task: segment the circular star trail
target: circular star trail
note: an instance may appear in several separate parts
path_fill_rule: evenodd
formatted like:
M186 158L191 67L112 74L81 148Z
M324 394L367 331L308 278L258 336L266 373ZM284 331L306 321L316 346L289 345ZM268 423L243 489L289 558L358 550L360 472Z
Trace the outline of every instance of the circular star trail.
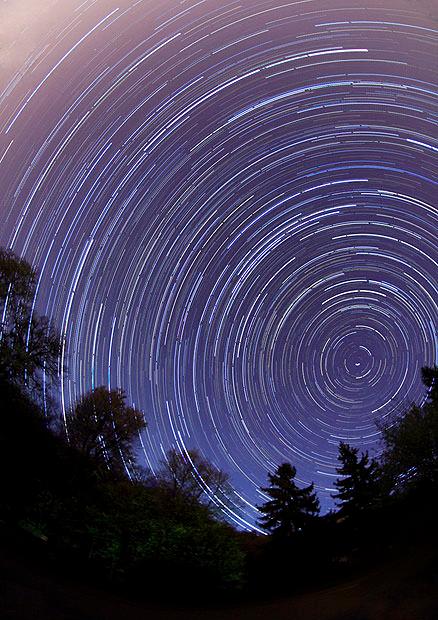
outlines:
M242 527L253 528L267 472L286 460L296 465L300 483L315 482L324 507L329 507L340 440L374 451L380 439L375 424L423 395L419 369L436 361L437 189L436 23L431 2L394 1L305 0L292 2L267 0L154 2L145 0L42 1L40 14L29 14L26 0L0 8L11 34L0 56L0 242L26 257L40 270L35 306L55 321L64 336L60 396L62 412L84 392L101 384L125 389L129 401L144 411L149 427L141 438L141 460L154 471L165 450L197 448L211 462L230 473L238 500L227 515Z

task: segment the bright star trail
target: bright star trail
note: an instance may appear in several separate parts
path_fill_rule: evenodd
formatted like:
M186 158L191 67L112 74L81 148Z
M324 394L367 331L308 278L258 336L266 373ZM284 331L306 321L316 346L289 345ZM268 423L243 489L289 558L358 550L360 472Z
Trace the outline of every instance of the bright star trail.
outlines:
M228 472L243 506L231 509L230 518L245 528L254 523L267 473L286 460L296 465L300 483L315 481L324 509L330 507L338 444L342 440L374 452L380 445L375 423L423 396L419 368L436 362L437 272L437 133L436 120L437 35L432 2L395 0L212 1L72 0L45 2L26 19L31 0L2 3L0 14L10 33L0 52L0 244L12 248L39 269L36 309L52 319L64 335L60 395L62 412L83 393L101 384L125 389L128 401L144 411L148 426L141 439L143 465L155 469L165 450L197 448L211 462Z

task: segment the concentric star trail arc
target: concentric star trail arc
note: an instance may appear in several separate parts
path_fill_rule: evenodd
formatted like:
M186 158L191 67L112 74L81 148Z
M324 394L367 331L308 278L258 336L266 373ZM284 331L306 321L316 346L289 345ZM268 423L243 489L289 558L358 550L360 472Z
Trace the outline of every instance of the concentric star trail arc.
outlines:
M254 526L267 472L286 460L296 465L301 483L315 482L325 510L329 507L339 441L377 452L380 438L375 424L423 397L419 369L436 361L437 271L436 155L438 148L436 121L437 31L430 4L403 0L350 0L279 2L268 0L219 1L70 0L42 3L38 22L27 24L9 7L0 8L14 34L0 59L0 243L25 256L40 272L35 306L54 321L63 334L60 400L63 412L83 393L99 385L125 388L128 400L143 410L149 425L141 438L142 459L154 472L167 449L199 449L212 463L230 473L239 503L227 509L230 519L246 529Z

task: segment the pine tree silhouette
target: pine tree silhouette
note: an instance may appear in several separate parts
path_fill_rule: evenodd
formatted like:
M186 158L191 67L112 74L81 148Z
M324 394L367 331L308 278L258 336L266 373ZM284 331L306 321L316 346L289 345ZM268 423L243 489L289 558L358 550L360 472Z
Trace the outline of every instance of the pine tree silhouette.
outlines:
M288 463L282 463L273 474L267 474L270 486L260 489L272 499L257 508L263 515L259 521L260 526L277 537L282 538L288 538L306 529L309 524L319 513L319 501L316 496L313 483L305 488L299 488L294 481L297 469Z
M379 493L379 466L377 461L369 457L368 452L362 453L360 458L358 454L359 450L341 441L339 448L339 452L338 459L342 465L335 471L343 477L339 479L333 484L337 489L337 493L331 496L337 500L340 515L344 517L355 517L371 506L377 500Z

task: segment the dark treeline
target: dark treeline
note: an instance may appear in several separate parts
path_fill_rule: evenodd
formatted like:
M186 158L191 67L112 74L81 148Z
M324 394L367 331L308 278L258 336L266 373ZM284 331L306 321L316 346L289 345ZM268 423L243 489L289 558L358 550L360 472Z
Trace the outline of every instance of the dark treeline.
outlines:
M383 452L378 460L345 443L340 443L338 477L333 488L336 510L322 516L313 484L303 488L295 484L296 468L285 462L268 475L268 486L261 488L267 500L260 507L259 524L268 536L237 531L226 522L224 507L237 502L227 475L208 462L194 449L182 455L171 449L154 477L140 468L135 457L139 432L148 424L141 412L127 405L123 392L100 387L85 395L67 413L65 423L47 397L47 384L58 374L60 338L48 321L32 312L36 275L29 265L8 251L0 250L0 474L1 478L0 523L2 537L28 541L45 560L97 583L132 589L149 597L161 597L164 592L199 600L200 593L228 595L267 596L334 581L420 542L437 543L433 505L438 485L438 368L423 368L422 377L428 398L422 407L412 406L403 414L381 426Z
M368 453L342 442L339 446L337 472L339 477L334 483L335 510L320 516L318 500L312 486L300 488L293 482L297 471L288 463L281 464L274 474L268 474L270 486L264 489L270 499L259 508L263 515L259 523L271 534L261 547L250 554L251 584L284 593L311 583L326 584L370 568L395 556L401 559L418 546L437 550L436 514L434 509L438 487L438 368L422 368L422 377L427 393L427 399L423 407L412 406L403 414L378 426L382 433L382 452L379 459L371 458Z

